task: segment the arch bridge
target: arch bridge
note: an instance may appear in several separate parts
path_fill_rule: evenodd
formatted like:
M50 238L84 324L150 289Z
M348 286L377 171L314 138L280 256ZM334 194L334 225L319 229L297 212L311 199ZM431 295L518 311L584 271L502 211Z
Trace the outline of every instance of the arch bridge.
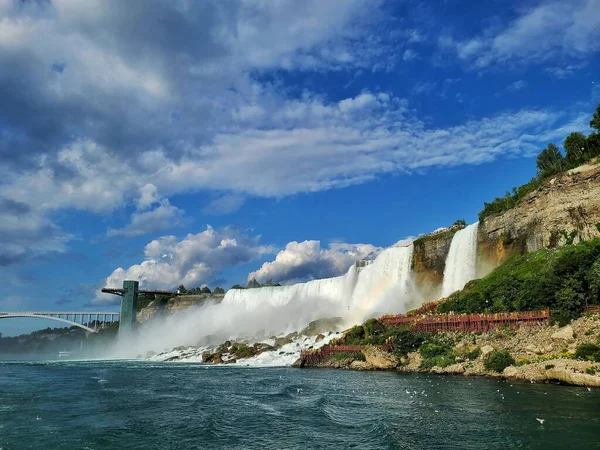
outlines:
M113 322L118 322L120 318L120 313L116 312L63 312L19 311L21 312L0 312L0 319L11 318L19 318L30 317L54 320L78 327L90 332L94 333L101 329L105 328L109 324Z

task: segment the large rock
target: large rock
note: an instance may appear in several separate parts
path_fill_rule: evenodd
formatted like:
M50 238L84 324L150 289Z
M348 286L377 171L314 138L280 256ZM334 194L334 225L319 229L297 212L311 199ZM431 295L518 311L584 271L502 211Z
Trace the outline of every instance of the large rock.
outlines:
M350 369L357 370L373 370L374 368L371 364L365 361L361 361L355 360L350 365Z
M569 343L574 342L574 333L572 327L569 325L561 328L557 331L551 335L552 340L556 342L560 342Z
M488 356L495 351L494 347L493 347L490 345L486 345L482 347L481 348L481 353L480 358L483 360L487 359Z
M363 352L367 363L369 363L374 369L383 370L390 370L395 368L398 364L398 360L391 354L383 351L376 347L367 347Z

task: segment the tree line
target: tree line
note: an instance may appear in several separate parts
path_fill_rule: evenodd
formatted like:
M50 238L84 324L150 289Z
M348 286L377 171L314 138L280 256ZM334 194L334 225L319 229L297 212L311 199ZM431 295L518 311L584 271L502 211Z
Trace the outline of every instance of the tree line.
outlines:
M525 196L536 189L547 179L556 174L576 167L600 155L600 105L598 105L589 125L594 131L587 136L580 132L572 132L563 142L563 151L555 144L551 143L539 153L536 159L537 175L527 183L518 187L514 187L502 197L498 197L489 203L485 202L484 207L479 214L479 219L482 220L489 216L502 213L517 205Z

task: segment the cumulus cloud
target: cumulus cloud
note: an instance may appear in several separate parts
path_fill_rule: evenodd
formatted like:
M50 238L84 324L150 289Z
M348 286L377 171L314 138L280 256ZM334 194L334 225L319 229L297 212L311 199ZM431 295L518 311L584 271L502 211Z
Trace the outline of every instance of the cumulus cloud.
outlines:
M223 268L249 262L273 251L271 246L260 244L260 236L251 236L237 229L229 227L217 230L208 225L205 231L195 234L189 234L180 241L174 236L164 236L154 240L147 244L144 251L145 257L143 261L128 268L117 268L106 278L105 286L118 287L122 285L123 280L138 280L141 287L159 289L174 289L181 284L188 286L200 286L207 283L220 273ZM96 299L90 303L96 305L113 304L119 301L107 294L98 293Z
M183 211L175 206L171 205L168 199L163 199L158 206L151 210L134 212L131 217L131 221L124 228L118 229L110 229L106 232L108 237L122 236L129 237L139 236L145 234L159 231L176 226L181 225L182 221Z
M225 194L214 199L205 207L203 211L207 214L215 215L228 214L236 211L244 204L245 198L244 196L237 194Z
M266 262L257 271L251 272L248 276L248 280L255 278L260 282L264 282L270 279L276 282L289 283L337 276L345 273L352 264L358 260L371 259L375 258L382 248L367 244L332 243L326 248L322 248L319 240L308 240L301 242L292 241L288 243L285 248L278 253L274 261Z
M386 92L367 91L335 101L307 91L296 97L260 76L271 71L384 70L394 64L395 54L373 29L383 21L382 1L284 0L276 2L230 2L92 1L84 3L60 0L52 2L4 2L0 27L0 176L2 193L30 211L35 231L24 239L16 226L0 236L1 245L8 248L16 241L24 243L6 261L18 261L20 255L63 251L69 236L51 221L57 211L66 209L87 211L105 215L119 208L135 208L129 224L108 234L130 236L163 229L181 220L181 212L167 200L176 193L205 192L214 199L205 211L225 213L238 209L247 196L276 197L343 187L371 180L378 176L425 168L485 163L499 157L531 153L548 130L579 118L549 111L521 110L441 128L430 127L416 117L407 101ZM403 39L414 42L422 40L418 30L408 30ZM473 45L463 51L475 57L481 47Z
M72 236L60 230L46 218L30 208L27 204L0 196L0 266L5 266L49 253L61 253L65 251L68 242Z
M494 65L547 61L557 56L565 56L579 58L588 58L590 54L600 51L600 42L597 37L600 25L599 0L579 0L567 1L551 0L542 2L525 10L516 18L503 28L486 30L482 35L463 40L456 40L449 36L442 36L439 41L440 48L454 52L461 59L468 62L478 69Z

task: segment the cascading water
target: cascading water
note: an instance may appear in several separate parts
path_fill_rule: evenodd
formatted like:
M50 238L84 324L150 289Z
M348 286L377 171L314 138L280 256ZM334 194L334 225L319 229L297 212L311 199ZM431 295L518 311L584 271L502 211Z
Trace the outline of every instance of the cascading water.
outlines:
M128 342L126 348L121 349L122 356L167 350L186 345L199 347L223 342L229 339L266 339L270 336L282 335L305 328L309 322L319 319L339 317L344 326L360 323L366 318L383 313L401 313L407 310L413 297L411 268L413 245L402 247L391 247L381 252L376 259L363 267L353 264L344 275L332 278L316 280L292 285L251 289L230 289L220 303L212 303L175 313L149 322L140 327L136 342Z
M453 237L448 255L445 264L442 293L442 297L446 297L458 290L462 289L467 282L476 278L476 260L478 221L455 233Z
M354 263L345 275L337 277L317 280L286 286L251 289L229 290L222 303L223 307L250 312L259 309L268 314L268 309L285 307L297 311L296 319L300 321L297 326L303 326L310 321L324 317L339 316L351 323L356 323L371 314L379 312L403 312L409 299L409 292L411 284L411 265L413 245L403 247L391 247L381 252L373 262L360 268Z

